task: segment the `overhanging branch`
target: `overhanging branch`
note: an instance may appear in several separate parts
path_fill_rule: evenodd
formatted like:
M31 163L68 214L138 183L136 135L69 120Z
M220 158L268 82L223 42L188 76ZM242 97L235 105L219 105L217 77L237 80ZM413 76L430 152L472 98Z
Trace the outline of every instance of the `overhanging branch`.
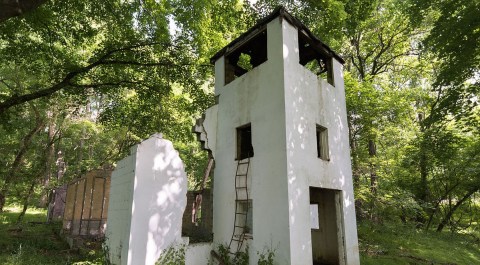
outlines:
M151 46L161 45L166 49L170 47L178 48L164 42L147 42L127 46L106 51L103 55L88 65L80 68L65 75L65 77L60 81L47 88L42 89L23 95L13 95L0 102L0 115L10 108L39 98L51 96L53 94L68 87L77 87L82 86L71 81L78 76L89 72L93 69L105 65L128 65L146 67L179 67L189 65L196 65L192 63L185 63L177 64L171 61L166 60L157 62L142 62L133 60L111 59L112 56L116 54L129 51L133 51L139 48ZM208 65L197 65L202 67ZM103 86L108 85L105 82ZM89 87L93 87L92 83ZM112 82L110 85L114 85Z

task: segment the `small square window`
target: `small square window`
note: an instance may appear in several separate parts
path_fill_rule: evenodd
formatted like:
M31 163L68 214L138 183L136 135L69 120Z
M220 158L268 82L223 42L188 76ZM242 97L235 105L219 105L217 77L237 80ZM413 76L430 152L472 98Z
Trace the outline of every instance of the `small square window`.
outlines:
M317 151L317 156L322 159L325 160L329 161L329 157L328 138L328 133L327 128L323 127L324 126L317 125L316 130Z
M254 152L252 144L251 124L248 124L237 128L237 150L236 159L239 160L254 156Z

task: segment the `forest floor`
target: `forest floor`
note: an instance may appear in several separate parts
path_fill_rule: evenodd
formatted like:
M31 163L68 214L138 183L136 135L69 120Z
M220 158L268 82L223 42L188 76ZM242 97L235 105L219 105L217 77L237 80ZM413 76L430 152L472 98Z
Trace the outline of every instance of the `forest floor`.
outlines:
M463 265L480 264L480 240L478 235L444 232L440 233L417 230L411 227L390 224L376 225L365 222L358 226L360 247L361 265L427 264L432 265ZM5 212L0 214L0 265L36 265L65 264L86 265L103 264L103 253L100 248L82 249L70 249L68 245L58 234L61 228L61 223L45 224L46 214L45 210L35 209L28 210L23 222L19 224L14 224L21 210L19 207L7 207Z
M4 212L0 214L0 265L39 265L68 264L85 265L102 264L102 253L101 249L70 249L68 244L59 236L61 225L59 222L46 224L46 211L42 209L28 209L22 224L16 224L17 218L21 211L21 207L6 207Z
M364 222L358 226L361 263L362 265L405 264L454 265L467 265L480 264L480 240L479 235L472 232L466 233L453 233L448 231L440 232L419 230L412 227L399 224L390 224L376 225L366 222Z

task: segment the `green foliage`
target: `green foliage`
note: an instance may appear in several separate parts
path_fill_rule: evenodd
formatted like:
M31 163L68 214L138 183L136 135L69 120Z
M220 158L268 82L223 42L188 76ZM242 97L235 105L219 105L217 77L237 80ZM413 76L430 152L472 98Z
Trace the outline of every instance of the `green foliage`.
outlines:
M479 242L470 236L466 235L453 234L448 232L441 233L427 232L412 227L390 222L383 225L375 224L367 222L363 222L358 226L361 264L460 264L476 264L480 262L480 247Z
M185 264L185 256L186 246L184 245L174 245L176 246L171 246L168 248L164 250L155 264L162 265L180 265Z
M248 245L245 250L246 251L239 251L233 254L230 253L230 250L227 245L223 245L221 244L219 245L218 246L218 253L221 259L225 265L248 265L249 263Z
M276 250L268 249L267 250L261 253L257 252L258 256L259 256L258 265L274 265L275 251Z
M471 116L471 109L478 105L478 97L480 93L480 82L478 74L480 66L480 48L478 44L480 40L480 20L478 16L480 5L480 1L459 0L431 1L411 0L409 12L414 19L422 22L429 21L431 29L422 42L424 52L429 53L438 60L439 67L436 72L434 86L440 96L431 117L432 122L442 120L446 115L451 114L458 116ZM471 100L476 96L477 100Z
M214 103L213 89L214 77L208 58L281 4L345 59L345 78L348 124L358 216L381 222L401 221L430 229L446 225L453 231L477 231L480 216L469 209L475 209L479 190L480 116L479 97L480 1L458 0L433 1L419 0L363 0L359 1L341 0L260 0L251 6L250 1L232 0L212 1L206 0L126 1L114 0L90 2L52 0L24 15L0 23L0 161L0 191L6 193L9 202L22 202L32 182L37 186L32 198L37 199L50 188L72 179L91 169L113 164L128 153L131 146L157 132L172 140L186 166L190 189L196 188L202 179L207 157L190 131L195 119ZM66 164L66 170L62 181L56 180L60 150ZM27 244L10 249L23 258ZM248 58L241 58L245 68L249 69ZM265 253L264 259L268 262L270 253Z
M276 7L280 5L284 6L287 10L297 17L315 34L320 37L321 40L336 50L339 50L344 44L344 32L343 30L345 22L349 15L345 9L345 0L328 0L320 1L310 0L302 1L280 0L265 0L263 1L257 1L254 5L255 10L262 16L268 15Z
M198 168L205 156L198 149L190 131L194 116L199 116L213 101L211 82L206 82L210 70L194 51L191 41L182 36L170 36L168 22L173 10L170 1L155 1L129 2L111 0L102 2L80 3L73 1L51 1L24 16L10 19L0 24L1 35L0 48L0 108L0 131L5 137L0 137L1 163L8 166L0 168L0 191L14 198L22 198L33 180L38 179L39 184L35 196L46 193L50 187L58 185L55 178L58 169L55 164L59 152L63 153L66 169L63 181L68 181L89 170L110 165L127 155L131 146L157 132L163 132L167 138L183 145L181 156L188 162L189 177L195 182L202 174ZM24 145L23 140L30 130L40 122L45 128L37 132L20 158L17 166L13 166L15 158ZM55 131L52 139L47 139L47 127Z
M219 245L218 246L218 253L222 261L228 264L230 263L230 251L228 247L228 246L221 244Z
M180 31L177 35L188 40L194 45L194 48L200 56L203 63L207 63L210 57L254 24L259 17L250 7L248 1L234 0L213 1L205 0L172 0L171 3L173 10L172 14Z
M246 247L245 251L241 251L234 253L235 254L230 253L230 249L225 245L220 244L217 249L221 260L223 261L225 265L249 265L249 246ZM266 249L262 252L257 252L258 256L258 265L273 265L275 257L275 250L271 249Z

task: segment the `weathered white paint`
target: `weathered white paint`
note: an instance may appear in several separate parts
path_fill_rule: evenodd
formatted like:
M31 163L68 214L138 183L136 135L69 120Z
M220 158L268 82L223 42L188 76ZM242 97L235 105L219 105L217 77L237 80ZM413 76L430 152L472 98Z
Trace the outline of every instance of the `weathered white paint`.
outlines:
M110 261L114 264L126 264L126 262L121 262L123 256L125 261L128 254L129 231L130 231L132 209L133 183L135 175L135 162L137 146L133 146L130 151L131 155L117 162L117 166L113 172L111 179L110 196L108 212L109 217L107 221L107 227L105 235L107 248L108 246Z
M205 118L203 124L204 132L206 140L205 145L206 149L208 149L212 151L212 155L215 157L217 131L216 129L217 121L218 105L215 105L205 111Z
M156 134L131 149L131 155L120 161L112 175L111 194L109 206L109 215L106 235L111 261L115 264L154 264L163 250L173 245L181 243L181 230L182 218L186 203L187 180L183 164L177 152L170 141L163 139L160 134Z
M345 97L341 64L333 59L334 87L321 79L299 64L297 29L286 21L279 19L275 19L267 24L268 60L264 63L224 86L224 57L220 57L215 64L215 94L219 96L219 104L208 110L206 119L211 121L206 128L210 142L216 136L213 152L216 160L214 184L214 243L227 244L232 234L234 218L235 187L234 182L236 166L236 128L251 122L253 148L255 155L251 160L249 175L250 197L253 201L253 239L248 241L250 252L250 264L257 264L257 252L266 248L275 249L276 263L297 265L312 264L312 253L309 186L341 190L343 201L341 218L343 218L347 264L352 265L359 264L357 236L353 196L352 176L349 152ZM317 158L316 147L316 124L328 128L330 162Z
M310 207L310 219L311 229L319 229L319 216L318 205L316 204L311 204Z
M211 255L210 253L212 249L212 243L192 243L194 244L189 244L186 246L185 259L185 265L207 265L211 259Z

